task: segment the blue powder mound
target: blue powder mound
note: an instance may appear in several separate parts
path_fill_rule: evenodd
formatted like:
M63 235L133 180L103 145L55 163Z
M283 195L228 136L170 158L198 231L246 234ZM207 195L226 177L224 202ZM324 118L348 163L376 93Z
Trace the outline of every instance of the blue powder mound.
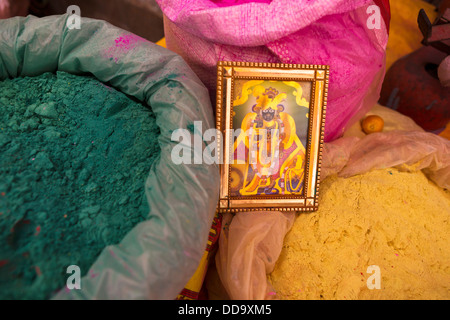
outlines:
M69 265L78 265L83 277L105 246L119 243L132 228L147 217L149 210L144 191L144 184L153 162L159 158L160 148L157 139L160 133L153 112L146 106L88 76L78 76L60 72L56 74L47 73L37 77L18 78L0 82L0 299L47 299L66 285L67 280L72 274L66 272Z

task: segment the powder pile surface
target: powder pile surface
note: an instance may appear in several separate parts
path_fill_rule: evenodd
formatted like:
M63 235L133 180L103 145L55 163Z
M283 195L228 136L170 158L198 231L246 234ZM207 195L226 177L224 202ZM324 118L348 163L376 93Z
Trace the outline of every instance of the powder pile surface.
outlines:
M79 76L59 72L55 74L47 73L40 76L11 79L0 82L0 299L47 299L64 286L71 273L66 273L69 265L78 265L83 277L105 246L119 243L132 228L147 217L149 209L145 196L144 185L152 164L159 158L160 148L157 140L160 132L151 109L110 87L89 76Z
M422 172L400 172L395 169L382 169L345 179L333 176L322 181L319 208L317 212L299 215L292 228L285 237L284 244L280 257L274 270L269 277L278 299L377 299L450 299L450 192L440 188L426 178ZM368 266L378 266L379 272ZM372 287L378 283L380 288Z

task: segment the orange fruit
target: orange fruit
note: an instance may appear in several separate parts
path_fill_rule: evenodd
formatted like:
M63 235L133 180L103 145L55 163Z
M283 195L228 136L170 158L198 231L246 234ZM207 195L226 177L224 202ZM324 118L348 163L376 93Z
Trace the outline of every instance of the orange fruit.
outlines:
M370 115L368 116L362 120L361 125L363 131L367 134L369 134L382 131L384 126L384 122L382 118L376 115Z

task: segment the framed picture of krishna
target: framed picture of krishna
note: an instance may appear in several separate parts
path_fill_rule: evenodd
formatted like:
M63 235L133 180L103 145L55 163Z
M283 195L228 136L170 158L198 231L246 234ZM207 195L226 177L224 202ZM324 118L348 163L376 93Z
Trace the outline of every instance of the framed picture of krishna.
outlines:
M218 132L218 152L221 180L218 210L224 212L271 210L282 211L313 211L318 209L318 195L320 179L320 169L329 72L329 66L238 62L225 62L218 62L216 125Z

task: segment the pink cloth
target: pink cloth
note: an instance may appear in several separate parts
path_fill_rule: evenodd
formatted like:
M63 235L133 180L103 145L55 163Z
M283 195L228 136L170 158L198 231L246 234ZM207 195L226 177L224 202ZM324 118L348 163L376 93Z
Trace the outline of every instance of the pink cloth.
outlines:
M167 48L181 55L196 73L210 91L212 101L215 101L216 75L216 65L219 60L309 64L324 64L330 66L330 78L325 133L325 141L331 141L340 136L347 127L367 112L378 100L385 71L385 53L388 37L388 32L385 22L390 20L385 16L381 17L381 29L368 29L367 22L372 15L368 8L380 0L274 0L270 1L228 0L157 0L165 16L165 34ZM385 12L382 5L381 13Z

